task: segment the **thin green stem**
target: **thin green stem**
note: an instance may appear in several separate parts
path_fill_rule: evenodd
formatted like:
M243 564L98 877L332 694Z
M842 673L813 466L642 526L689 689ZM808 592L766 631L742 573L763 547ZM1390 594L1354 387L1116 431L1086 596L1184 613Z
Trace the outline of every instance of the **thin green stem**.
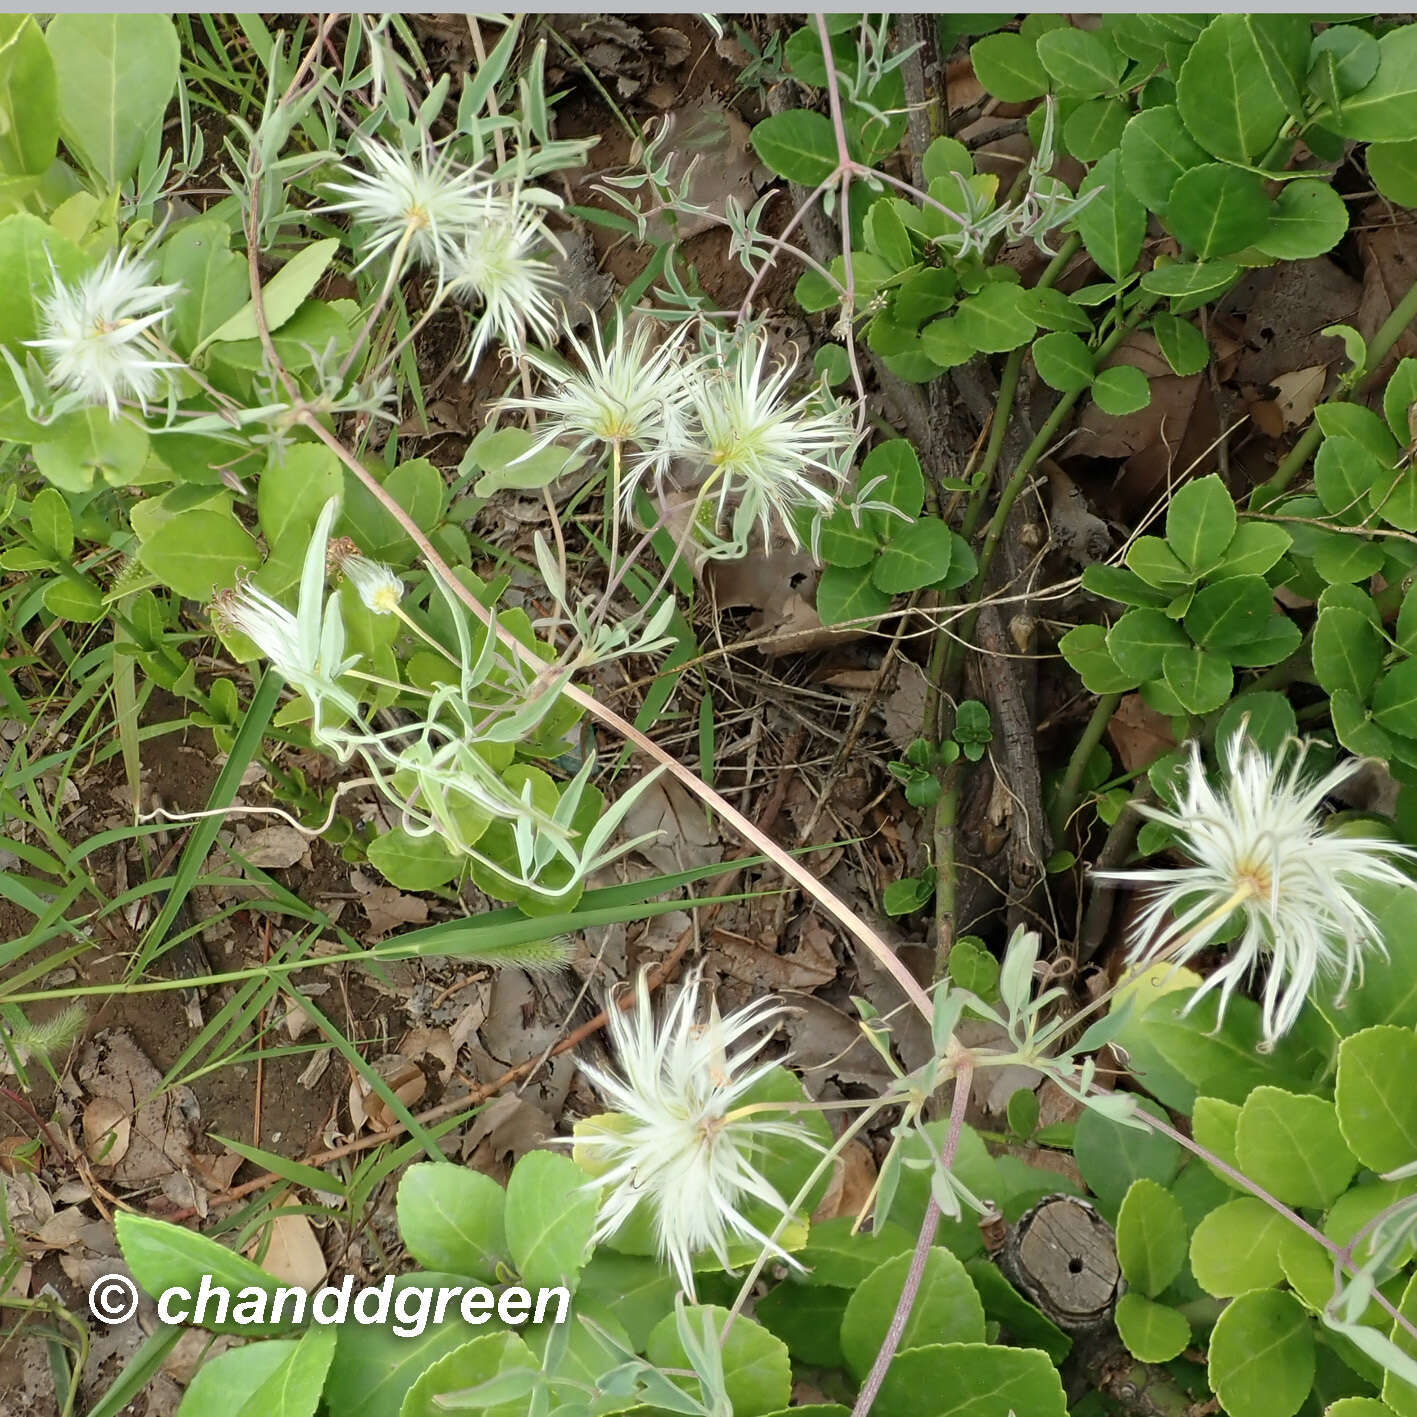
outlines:
M1089 762L1121 700L1120 692L1100 695L1069 760L1053 806L1050 820L1055 844L1063 842L1067 826L1078 800L1081 784Z
M1333 402L1345 402L1368 391L1391 350L1417 316L1417 279L1368 343L1367 372L1354 388L1336 396ZM1257 487L1251 497L1251 505L1265 505L1286 489L1314 454L1323 437L1322 430L1317 421L1311 424L1271 477Z
M934 978L937 982L945 976L955 933L956 873L955 832L958 815L961 763L957 760L945 769L941 781L941 793L936 803L932 833L932 841L936 881L935 886L934 913L936 928L936 948Z

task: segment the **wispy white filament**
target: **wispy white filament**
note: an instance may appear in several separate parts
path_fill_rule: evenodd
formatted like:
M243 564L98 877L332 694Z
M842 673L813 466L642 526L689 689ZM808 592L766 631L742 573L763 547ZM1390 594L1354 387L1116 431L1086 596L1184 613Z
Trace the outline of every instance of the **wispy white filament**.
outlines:
M685 1291L694 1295L693 1259L706 1252L728 1267L730 1242L755 1243L790 1264L792 1258L745 1216L747 1205L759 1200L784 1215L788 1205L756 1165L762 1150L775 1139L814 1146L801 1125L778 1114L740 1114L746 1096L775 1066L756 1060L784 1009L771 999L758 1000L724 1018L712 1004L706 1022L697 1022L700 977L691 975L656 1028L645 973L640 974L632 1010L609 1009L609 1031L619 1073L581 1065L617 1114L608 1125L583 1127L574 1142L606 1167L597 1183L604 1189L597 1238L613 1237L642 1203L650 1208L660 1257L671 1265ZM744 1036L765 1028L758 1042L737 1046Z
M440 152L429 145L408 153L374 140L366 140L361 148L366 170L346 166L345 181L328 184L328 189L343 199L324 208L329 212L348 212L355 223L367 229L369 250L357 270L402 242L408 258L442 273L469 232L483 223L490 198L490 182L476 170L460 166L445 147Z
M121 400L130 399L144 407L162 388L165 372L182 366L163 355L152 337L170 310L166 302L181 287L153 283L154 269L150 263L120 251L109 254L96 268L71 283L58 280L40 302L40 336L28 343L46 352L51 385L92 405L106 405L112 418L117 416Z
M445 271L449 295L481 308L469 354L472 366L493 337L520 350L528 330L546 343L555 340L557 313L553 298L559 289L558 277L543 255L555 241L538 212L520 204L489 200L480 221L469 230L450 257Z
M1273 760L1237 733L1227 745L1224 784L1213 786L1194 742L1176 811L1142 806L1143 813L1173 829L1190 866L1101 872L1096 877L1150 887L1150 900L1133 929L1131 958L1185 963L1212 946L1235 911L1243 918L1241 934L1223 946L1228 956L1195 993L1188 1007L1218 988L1222 1013L1236 987L1262 967L1266 970L1261 995L1264 1037L1271 1044L1292 1027L1316 979L1337 980L1339 998L1362 973L1365 951L1386 952L1376 921L1356 892L1365 885L1412 887L1412 879L1393 862L1417 858L1417 850L1378 837L1349 835L1325 829L1319 815L1323 800L1360 768L1362 760L1350 759L1319 778L1304 773L1308 744L1293 744Z
M823 406L818 392L794 400L789 394L797 361L784 359L769 367L767 338L761 331L752 331L732 345L720 340L713 362L690 384L694 428L679 453L705 465L705 482L717 499L719 519L731 521L731 535L710 554L740 557L755 526L769 546L774 529L784 532L795 545L800 544L794 513L806 506L826 515L834 508L840 484L844 481L858 437L849 408L839 402Z
M504 399L503 408L532 410L538 417L538 439L526 456L556 440L565 440L577 455L598 444L603 451L618 446L636 472L662 472L673 450L687 438L689 383L700 361L683 358L683 344L689 325L651 349L655 326L642 321L631 335L621 321L608 345L598 323L593 323L594 346L567 335L576 360L570 367L553 362L534 350L527 351L528 362L544 376L548 390L529 397ZM623 484L625 498L631 495L636 481L632 477Z

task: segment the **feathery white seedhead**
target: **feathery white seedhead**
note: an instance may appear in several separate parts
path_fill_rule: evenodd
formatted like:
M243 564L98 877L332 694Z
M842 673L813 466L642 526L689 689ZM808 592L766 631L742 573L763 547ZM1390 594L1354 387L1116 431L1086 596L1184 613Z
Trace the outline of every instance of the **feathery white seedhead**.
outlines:
M820 389L795 400L788 393L797 368L796 358L780 360L769 370L767 338L761 331L750 331L733 346L718 338L718 348L691 384L691 401L696 427L679 453L706 464L706 479L718 503L718 523L729 522L731 534L709 549L709 555L725 558L742 557L755 526L768 546L775 529L785 533L794 545L801 545L793 514L804 505L827 515L835 507L837 492L847 475L859 437L849 407L840 403L824 404Z
M548 246L559 246L539 212L521 202L488 201L481 221L469 231L448 261L445 274L449 295L482 309L469 352L469 372L492 337L520 350L529 331L548 344L555 339L558 317L554 299L561 286L554 269L543 257Z
M772 999L760 999L723 1018L713 1004L704 1023L697 1020L700 979L694 972L656 1026L645 973L637 980L635 1005L631 1010L609 1009L609 1032L619 1071L614 1074L585 1063L581 1066L616 1114L581 1127L573 1143L605 1168L595 1183L603 1189L597 1238L613 1237L642 1203L650 1208L660 1257L671 1265L686 1293L694 1294L693 1257L706 1252L728 1267L730 1243L752 1243L792 1265L792 1257L745 1216L753 1200L787 1215L787 1204L757 1166L762 1151L776 1139L816 1146L801 1125L778 1114L739 1115L745 1097L776 1065L756 1060L784 1009ZM757 1042L738 1046L745 1035L766 1029Z
M222 628L239 631L249 638L282 677L306 696L316 708L316 730L320 728L319 705L327 701L351 716L359 711L356 698L336 682L359 662L360 655L346 656L346 636L337 596L325 594L325 569L327 541L339 506L339 498L330 498L322 511L303 562L297 608L293 613L247 580L215 597L213 616Z
M1365 885L1412 887L1412 879L1394 861L1417 859L1417 851L1386 839L1327 831L1319 815L1323 799L1361 768L1361 760L1352 758L1319 777L1304 772L1309 743L1292 743L1272 759L1237 732L1227 743L1224 784L1213 786L1194 742L1176 811L1143 806L1143 814L1172 828L1191 866L1098 872L1097 878L1148 886L1151 899L1132 931L1132 959L1167 959L1181 965L1211 946L1235 911L1243 917L1241 934L1222 946L1228 957L1197 990L1188 1007L1218 988L1221 1014L1237 986L1263 965L1266 971L1261 997L1264 1036L1269 1045L1292 1027L1316 979L1337 980L1339 998L1362 975L1364 951L1386 952L1378 925L1355 891Z
M337 557L335 566L354 587L365 607L375 614L390 614L395 612L401 604L404 588L402 582L390 567L351 550Z
M181 368L181 363L162 356L152 337L169 311L168 298L181 290L177 284L153 284L153 264L122 251L110 253L91 271L69 283L56 278L50 292L40 299L39 337L27 343L46 352L50 385L91 405L106 405L111 417L117 417L121 400L133 399L143 408L161 391L166 371Z
M327 184L328 190L344 198L323 208L326 213L348 212L355 224L368 229L369 249L356 271L406 239L406 256L442 274L468 234L484 221L491 193L489 181L476 169L460 166L446 147L439 151L426 141L418 150L409 153L373 139L363 141L361 152L367 170L345 166L346 181Z
M566 337L576 357L572 366L561 365L530 349L526 358L544 377L547 388L536 395L503 399L502 408L531 410L538 416L538 440L525 457L559 439L571 444L574 456L595 445L634 452L626 466L633 474L622 483L622 494L627 500L644 474L660 475L674 451L686 438L689 398L688 381L700 361L684 359L683 346L688 324L653 348L656 327L646 320L630 334L621 320L608 346L599 324L592 321L593 346L571 334Z

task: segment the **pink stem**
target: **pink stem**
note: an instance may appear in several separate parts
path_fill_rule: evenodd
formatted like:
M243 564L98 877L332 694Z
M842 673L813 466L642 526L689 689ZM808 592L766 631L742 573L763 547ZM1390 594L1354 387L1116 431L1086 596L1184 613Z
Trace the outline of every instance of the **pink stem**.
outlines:
M902 1291L888 1330L852 1411L852 1417L865 1417L871 1410L906 1328L923 1279L927 1262L938 1228L941 1212L932 1189ZM947 1135L940 1157L941 1165L947 1169L952 1166L957 1152L972 1082L973 1062L966 1054L957 1066Z

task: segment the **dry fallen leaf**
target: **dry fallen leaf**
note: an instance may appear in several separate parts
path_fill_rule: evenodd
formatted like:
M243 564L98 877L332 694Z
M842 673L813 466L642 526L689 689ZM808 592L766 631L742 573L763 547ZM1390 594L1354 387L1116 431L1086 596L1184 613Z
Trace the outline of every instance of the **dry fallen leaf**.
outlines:
M479 1112L469 1127L463 1141L462 1154L469 1167L483 1173L504 1185L515 1162L523 1155L542 1144L556 1130L552 1120L544 1111L517 1094L506 1094L495 1099Z
M247 1255L258 1263L265 1272L289 1284L311 1291L323 1282L327 1267L321 1247L308 1218L302 1214L282 1214L275 1217L270 1226L270 1241L263 1256L259 1255L260 1237L247 1249Z
M251 865L265 869L280 869L295 866L304 859L309 849L310 838L292 826L281 824L257 830L238 843L235 850Z
M1108 726L1109 736L1124 770L1129 773L1145 769L1160 756L1177 746L1170 719L1149 707L1139 694L1132 693L1122 699Z
M418 1027L409 1031L399 1044L399 1051L404 1056L420 1062L431 1059L436 1063L439 1081L444 1083L452 1073L455 1063L457 1051L448 1029L434 1027Z
M164 1090L162 1076L140 1050L131 1034L123 1029L109 1029L98 1034L83 1048L77 1077L92 1099L104 1098L117 1103L131 1119L128 1145L121 1159L113 1163L112 1180L127 1185L165 1181L170 1177L183 1174L189 1165L199 1108L191 1089L181 1085Z
M420 897L404 894L390 885L376 885L360 895L360 903L369 921L369 938L378 939L404 925L425 923L428 916L428 902Z
M0 1138L0 1172L11 1177L23 1172L34 1175L38 1169L38 1151L34 1142L29 1138L22 1135L13 1135Z
M1323 393L1329 371L1327 366L1315 365L1276 376L1272 383L1276 393L1274 401L1285 427L1291 428L1307 423Z
M1354 218L1353 227L1358 247L1364 258L1361 300L1350 322L1369 340L1410 288L1417 273L1417 235L1410 226L1392 223L1384 202L1374 202ZM1389 371L1398 358L1417 356L1417 332L1408 326L1383 364L1383 369ZM1378 387L1385 382L1388 374L1374 371Z
M94 1165L111 1166L118 1164L127 1152L131 1133L132 1119L127 1109L113 1098L99 1097L89 1103L85 1109L82 1121L85 1153Z
M704 808L677 783L667 778L659 778L638 796L621 829L626 838L648 833L658 833L657 837L636 849L659 871L670 872L722 860L723 847L718 835L709 822Z
M814 1224L842 1216L858 1216L871 1196L877 1173L877 1169L871 1152L860 1140L852 1140L843 1149L835 1160L828 1188L820 1204L811 1217Z
M373 1069L399 1100L410 1107L422 1097L427 1087L427 1080L421 1068L412 1060L399 1054L388 1054L374 1062ZM376 1093L362 1075L358 1075L349 1083L348 1102L352 1122L356 1131L365 1128L376 1131L385 1131L395 1123L395 1117L383 1098Z

